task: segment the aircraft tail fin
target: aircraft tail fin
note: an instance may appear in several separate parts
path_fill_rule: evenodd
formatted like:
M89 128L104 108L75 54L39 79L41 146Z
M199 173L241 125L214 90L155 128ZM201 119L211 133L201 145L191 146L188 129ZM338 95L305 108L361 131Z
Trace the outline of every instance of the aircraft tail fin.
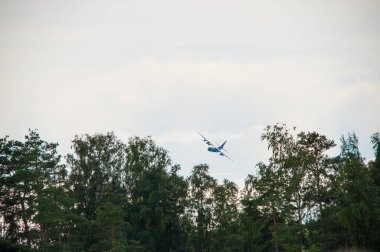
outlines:
M218 147L219 150L223 149L224 145L226 144L227 140L222 144L222 145Z

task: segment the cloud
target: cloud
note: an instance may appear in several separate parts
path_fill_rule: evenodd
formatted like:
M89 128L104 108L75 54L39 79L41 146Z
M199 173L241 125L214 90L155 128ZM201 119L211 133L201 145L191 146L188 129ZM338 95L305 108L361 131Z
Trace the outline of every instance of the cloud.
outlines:
M0 107L1 133L21 138L29 128L39 128L42 134L64 146L63 150L68 152L71 138L76 134L115 131L125 141L132 135L151 135L173 154L173 158L188 168L202 161L215 165L219 173L229 172L233 178L253 171L254 164L267 158L265 144L260 142L261 129L266 125L281 122L306 130L315 130L338 141L341 133L356 131L364 146L372 131L379 131L380 123L376 116L380 106L378 95L380 91L379 28L378 1L357 2L353 0L342 2L320 1L307 4L303 1L290 1L286 3L249 1L208 1L181 3L176 1L142 2L117 1L109 5L97 0L90 4L67 1L63 5L55 2L35 1L20 5L13 1L5 1L0 9L0 31L2 35L0 51ZM199 130L218 143L228 138L228 146L235 161L232 165L206 151L197 137ZM369 143L364 152L372 154Z

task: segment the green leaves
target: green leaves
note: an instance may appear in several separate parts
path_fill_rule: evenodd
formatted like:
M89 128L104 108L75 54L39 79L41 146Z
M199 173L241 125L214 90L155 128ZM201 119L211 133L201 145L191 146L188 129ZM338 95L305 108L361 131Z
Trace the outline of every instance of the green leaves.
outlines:
M54 143L49 143L41 140L39 134L35 131L30 130L29 135L25 136L25 142L13 141L9 141L6 137L0 140L1 185L1 199L0 203L1 215L4 219L4 236L14 242L30 244L37 244L42 247L46 244L57 242L60 238L62 230L61 225L50 217L54 214L61 216L61 206L58 205L59 192L58 188L62 186L66 178L66 174L64 165L60 164L60 157L57 153L56 149L58 145ZM54 226L54 230L58 230L58 234L53 232L52 226ZM51 232L45 232L50 229ZM50 211L49 215L45 214Z
M248 192L256 192L252 199L258 207L271 215L273 244L276 251L280 250L280 247L289 250L305 248L307 240L305 226L306 222L318 217L323 210L324 200L329 184L329 179L328 175L331 171L327 163L327 157L324 153L331 148L335 146L334 142L315 132L301 132L296 135L296 128L288 129L285 124L277 124L275 125L266 127L261 139L268 141L268 149L272 150L272 155L269 160L269 164L260 163L257 165L258 171L258 177L254 180L250 180L252 187Z
M340 207L339 213L339 217L342 227L347 231L348 243L358 246L371 247L376 243L373 237L379 231L378 227L380 223L377 209L380 207L380 199L378 195L379 188L374 184L370 171L366 166L358 150L358 141L355 134L348 134L347 138L342 137L342 147L341 160L339 168L341 178L340 181L339 199L338 203Z
M139 241L149 250L154 251L162 251L179 250L186 245L184 232L181 223L182 218L185 212L185 202L187 194L187 184L183 178L177 174L180 169L178 165L170 167L171 161L166 151L160 147L157 146L151 138L141 138L135 137L130 139L126 151L127 155L126 176L126 180L127 196L129 200L127 204L127 217L130 222L133 232L130 237Z
M73 153L66 155L67 164L61 163L61 157L57 152L57 144L44 141L36 131L30 131L23 142L0 138L0 204L1 238L13 244L22 244L44 251L269 251L297 251L301 250L327 251L355 245L361 247L380 248L380 171L379 133L371 137L376 159L366 163L359 150L356 134L349 134L341 139L341 155L331 158L325 153L336 145L333 141L316 132L296 132L296 128L288 128L284 123L266 127L262 136L272 154L268 161L258 163L256 176L249 175L242 190L234 183L226 179L220 182L211 176L207 164L196 165L187 179L180 175L180 165L173 165L167 151L157 145L151 137L131 137L126 145L112 133L76 136L72 143ZM12 245L5 242L3 246L13 249Z

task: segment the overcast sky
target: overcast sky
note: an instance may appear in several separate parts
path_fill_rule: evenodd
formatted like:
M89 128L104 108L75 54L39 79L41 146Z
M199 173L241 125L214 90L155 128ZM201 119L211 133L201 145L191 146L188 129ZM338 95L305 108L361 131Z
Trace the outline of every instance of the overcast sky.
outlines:
M368 160L373 156L369 136L380 129L380 1L355 0L297 1L224 1L220 0L166 1L72 1L0 0L0 136L10 135L11 139L22 139L30 128L38 128L43 139L59 142L61 155L70 151L70 142L76 134L114 132L124 143L133 135L144 136L151 135L159 145L168 150L174 162L182 166L182 174L187 176L194 165L208 162L211 174L219 179L227 178L241 184L248 173L255 173L255 164L268 158L266 144L259 141L265 125L281 122L305 131L316 131L338 142L341 134L355 131L359 138L361 151ZM234 162L208 152L197 131L217 143L228 140L226 147Z

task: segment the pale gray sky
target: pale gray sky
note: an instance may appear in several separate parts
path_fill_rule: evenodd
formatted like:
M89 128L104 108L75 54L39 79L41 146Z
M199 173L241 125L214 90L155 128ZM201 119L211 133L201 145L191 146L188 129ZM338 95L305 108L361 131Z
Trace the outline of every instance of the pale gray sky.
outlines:
M259 140L264 125L282 122L306 131L316 131L338 141L342 133L355 131L359 138L362 153L369 159L373 155L369 138L372 133L380 130L380 1L359 0L293 1L223 1L219 0L185 1L108 1L0 0L0 135L20 139L27 133L28 128L37 128L44 139L59 142L62 154L66 153L75 134L114 131L124 143L132 135L144 136L151 135L162 146L168 150L174 162L182 165L182 174L187 176L194 165L208 162L211 174L219 179L227 178L241 184L248 173L254 173L256 163L267 160L266 145ZM215 142L228 141L226 146L234 163L208 152L197 132L201 132Z

